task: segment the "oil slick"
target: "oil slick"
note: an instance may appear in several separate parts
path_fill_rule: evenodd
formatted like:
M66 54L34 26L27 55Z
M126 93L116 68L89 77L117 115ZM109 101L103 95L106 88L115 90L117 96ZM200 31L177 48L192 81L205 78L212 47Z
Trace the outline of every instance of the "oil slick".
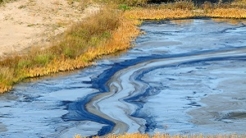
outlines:
M236 24L229 24L225 21L217 22L207 19L149 22L145 22L140 28L147 33L139 37L135 42L136 46L124 54L116 58L99 60L94 66L73 73L73 74L55 77L47 77L37 81L27 83L23 83L15 87L12 92L4 94L0 97L1 106L0 117L0 127L5 126L5 131L0 131L0 137L30 136L33 137L70 137L78 133L84 136L103 135L110 133L130 133L137 132L153 134L157 132L175 134L190 134L199 133L210 134L245 133L246 114L246 92L246 70L246 42L245 37L246 27L243 21Z

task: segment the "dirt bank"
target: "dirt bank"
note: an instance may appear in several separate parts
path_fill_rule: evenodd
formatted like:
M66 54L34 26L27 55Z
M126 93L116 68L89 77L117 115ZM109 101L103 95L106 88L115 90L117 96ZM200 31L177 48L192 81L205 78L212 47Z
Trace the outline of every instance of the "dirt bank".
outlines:
M85 5L80 2L70 2L70 3L66 0L54 0L50 1L44 0L17 0L0 6L0 54L1 58L12 55L28 48L33 47L40 46L45 47L50 44L51 39L65 31L68 27L77 22L82 20L86 17L98 11L100 7L90 5L85 10Z

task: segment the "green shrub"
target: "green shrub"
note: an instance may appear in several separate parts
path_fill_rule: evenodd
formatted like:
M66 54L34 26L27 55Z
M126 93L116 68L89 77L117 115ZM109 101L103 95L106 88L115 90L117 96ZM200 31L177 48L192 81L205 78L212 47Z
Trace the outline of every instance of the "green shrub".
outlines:
M43 53L45 54L39 54L35 56L33 60L34 60L34 64L36 64L38 66L43 66L47 64L51 61L52 57L52 55L48 53Z
M32 63L30 59L22 59L18 61L17 66L18 69L23 68L28 68L31 64Z
M124 4L120 4L119 7L119 9L124 11L129 10L130 10L130 7L128 5Z
M146 5L148 1L149 0L113 0L115 1L109 0L100 0L103 2L111 3L109 2L113 3L111 2L118 4L124 4L130 6L139 6Z

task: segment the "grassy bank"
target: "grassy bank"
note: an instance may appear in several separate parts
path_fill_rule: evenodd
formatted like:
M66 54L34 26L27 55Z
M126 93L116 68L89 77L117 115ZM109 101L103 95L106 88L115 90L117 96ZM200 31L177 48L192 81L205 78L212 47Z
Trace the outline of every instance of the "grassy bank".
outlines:
M222 18L241 19L245 19L246 17L246 1L244 2L238 3L240 2L236 2L229 4L214 4L207 2L198 7L193 2L189 1L178 1L174 3L169 3L157 5L148 5L144 7L136 7L126 11L125 16L132 19L149 20L173 19L192 18Z
M52 42L52 46L49 48L44 50L38 49L33 49L25 55L16 55L0 61L0 93L5 92L11 89L13 85L27 78L37 77L47 75L58 72L73 70L89 66L97 59L104 55L111 54L131 47L131 41L140 33L137 27L140 23L140 20L149 19L176 19L200 17L233 18L246 18L245 1L237 1L231 4L212 4L207 2L199 7L195 6L195 4L190 1L178 1L174 3L169 3L158 5L148 5L146 0L117 0L112 2L111 0L100 0L100 4L105 6L101 6L101 11L82 22L74 25L55 41ZM71 3L73 0L69 0Z
M39 49L33 49L25 55L15 55L4 60L0 61L0 92L4 92L10 90L13 85L27 78L37 77L51 74L52 73L67 71L85 67L91 65L95 59L97 59L104 55L115 53L115 52L127 49L131 46L130 43L132 39L138 35L139 31L136 27L137 24L140 24L135 20L131 20L123 18L122 12L118 10L114 10L110 8L104 8L102 7L100 12L88 18L84 21L80 23L76 24L59 38L58 41L54 41L51 47L47 49L43 50Z

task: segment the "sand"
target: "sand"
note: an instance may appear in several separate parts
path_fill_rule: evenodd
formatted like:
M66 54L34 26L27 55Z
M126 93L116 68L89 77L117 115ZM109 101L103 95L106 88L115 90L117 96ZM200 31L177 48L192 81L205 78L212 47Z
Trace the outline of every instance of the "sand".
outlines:
M84 4L79 2L69 3L68 0L54 0L50 1L46 0L16 0L18 1L10 2L0 6L0 59L14 54L19 53L24 50L33 47L45 47L49 46L52 39L56 36L62 33L66 30L73 24L77 22L81 21L87 17L99 11L99 6L91 5L87 5L87 8L85 8Z

